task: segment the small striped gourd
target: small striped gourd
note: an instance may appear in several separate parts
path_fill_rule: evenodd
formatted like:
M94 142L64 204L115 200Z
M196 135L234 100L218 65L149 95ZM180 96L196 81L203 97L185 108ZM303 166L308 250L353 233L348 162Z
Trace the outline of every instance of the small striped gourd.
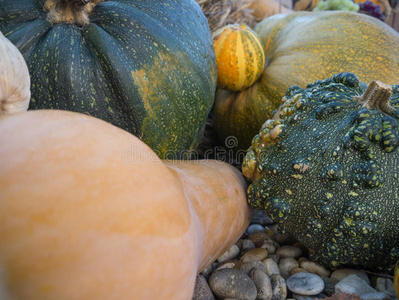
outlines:
M18 47L27 62L31 78L31 100L30 109L59 109L84 113L105 120L138 136L145 142L161 157L171 156L175 158L184 157L187 151L194 148L202 135L208 114L212 107L216 88L216 65L210 30L205 17L195 0L136 1L120 0L1 0L0 5L0 29L6 37Z
M238 148L247 150L250 145L252 137L257 133L264 122L272 116L272 112L279 106L285 93L290 86L297 85L303 88L310 82L330 78L334 73L349 72L356 73L360 80L366 82L377 79L389 84L395 84L399 82L399 34L393 28L373 17L358 13L341 11L309 12L302 11L276 15L267 18L254 28L265 50L266 66L259 80L252 86L245 90L238 93L218 89L214 107L215 130L221 141L230 136L235 136L238 141Z
M217 87L231 91L240 91L252 86L259 77L263 71L265 63L265 57L263 49L257 36L249 27L244 24L231 24L219 29L213 33L212 37L215 50L216 60L218 70Z

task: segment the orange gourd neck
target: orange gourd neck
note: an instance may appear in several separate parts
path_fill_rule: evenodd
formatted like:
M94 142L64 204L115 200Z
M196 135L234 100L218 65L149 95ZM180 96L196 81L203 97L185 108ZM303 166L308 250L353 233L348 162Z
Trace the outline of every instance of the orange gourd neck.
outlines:
M252 215L252 209L243 201L242 203L232 200L238 196L246 199L246 191L247 185L240 172L232 167L227 168L222 162L212 161L177 161L163 160L163 162L182 183L184 192L190 206L195 233L197 249L197 268L198 272L202 270L214 261L231 246L233 240L237 240L237 232L243 233L248 225ZM230 230L225 229L226 224L230 224Z

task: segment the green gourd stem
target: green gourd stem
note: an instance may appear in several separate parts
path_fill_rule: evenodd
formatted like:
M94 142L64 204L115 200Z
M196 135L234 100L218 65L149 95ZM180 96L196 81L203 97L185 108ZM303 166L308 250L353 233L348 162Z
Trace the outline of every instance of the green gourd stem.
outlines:
M380 81L372 81L367 88L361 97L356 97L356 99L359 103L363 104L363 107L370 109L376 109L380 111L384 112L388 114L394 109L390 104L390 100L392 93L392 88L391 86Z
M60 23L68 22L69 23L73 23L82 26L88 25L90 22L88 15L91 11L93 7L104 0L46 0L44 5L44 9L48 11L47 20L54 25Z

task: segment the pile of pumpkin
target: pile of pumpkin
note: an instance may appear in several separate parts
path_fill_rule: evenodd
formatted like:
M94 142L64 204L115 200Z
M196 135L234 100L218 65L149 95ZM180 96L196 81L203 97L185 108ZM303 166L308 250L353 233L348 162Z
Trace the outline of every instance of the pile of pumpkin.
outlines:
M253 208L265 210L279 225L279 229L294 234L315 260L331 268L350 265L391 274L399 257L398 151L399 89L399 41L399 34L376 18L352 12L293 12L267 17L252 29L244 25L231 25L211 33L206 17L194 0L137 1L117 0L2 0L0 4L0 66L0 109L0 299L25 299L191 299L197 274L237 241L249 223ZM202 137L208 115L212 110L216 134L221 141L233 136L238 142L233 151L246 153L241 172L227 163L214 160L188 160Z

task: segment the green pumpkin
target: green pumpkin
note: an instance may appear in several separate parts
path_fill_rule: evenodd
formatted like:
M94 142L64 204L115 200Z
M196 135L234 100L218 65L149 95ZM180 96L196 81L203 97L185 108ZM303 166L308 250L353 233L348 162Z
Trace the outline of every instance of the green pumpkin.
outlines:
M231 136L237 137L238 143L237 149L247 150L251 143L252 137L257 133L264 122L272 116L272 112L281 104L281 100L287 90L290 86L295 85L305 88L308 83L328 78L337 73L346 72L355 72L361 81L368 82L375 79L391 84L399 84L399 34L393 28L373 17L358 13L341 11L308 12L300 11L291 13L274 15L265 19L254 28L265 51L266 63L260 79L253 85L244 91L234 92L218 89L213 112L215 121L214 128L221 141Z
M253 207L264 210L279 224L280 231L292 233L310 252L311 258L333 269L345 266L354 266L374 270L392 272L399 255L399 134L398 130L399 112L399 85L393 86L374 81L368 86L351 73L339 73L330 78L310 84L304 89L294 85L290 88L276 114L263 125L261 131L253 139L242 166L244 175L252 182L248 190L249 202Z
M73 0L0 0L0 31L19 48L27 63L30 71L32 96L30 109L57 109L74 111L98 117L130 132L141 138L161 157L185 157L188 150L193 149L202 136L207 116L213 104L216 82L216 64L210 31L206 19L197 3L193 0L138 1L130 0L95 0L84 6L89 1Z

